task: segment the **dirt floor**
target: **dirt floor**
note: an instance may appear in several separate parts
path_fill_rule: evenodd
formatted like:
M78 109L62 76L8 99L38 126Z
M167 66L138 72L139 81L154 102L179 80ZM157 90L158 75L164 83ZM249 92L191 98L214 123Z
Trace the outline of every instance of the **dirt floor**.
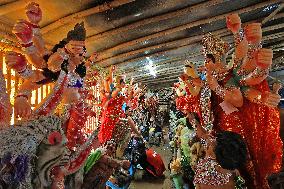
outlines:
M169 175L169 170L166 170L165 174L166 178L162 180L150 181L133 181L129 189L173 189L172 184L172 182ZM168 148L166 144L165 146L157 147L152 147L155 151L161 155L165 164L166 168L167 168L169 162L171 157L172 156L169 148Z

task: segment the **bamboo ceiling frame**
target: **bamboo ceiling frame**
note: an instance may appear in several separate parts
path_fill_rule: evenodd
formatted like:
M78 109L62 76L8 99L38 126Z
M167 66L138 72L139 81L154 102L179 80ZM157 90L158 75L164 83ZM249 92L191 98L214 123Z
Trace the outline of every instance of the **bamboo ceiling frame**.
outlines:
M146 81L148 79L146 78L152 77L151 74L141 74L139 75L135 74L135 76L134 75L134 73L138 73L137 72L137 70L133 70L129 72L128 71L126 75L132 77L134 77L136 78L134 79L140 82L142 81ZM174 63L179 62L177 61L182 61L182 59L177 59L179 60L168 60L160 62L156 64L158 66L156 66L157 74L160 73L162 73L167 70L165 69L157 69L158 68L164 68L164 65L166 66L166 65ZM275 37L284 36L284 34L283 32L279 32L281 33L272 34L268 36L264 36L263 39L264 40L272 39L269 37ZM182 68L179 66L174 66L176 67L170 70L179 70L175 72L167 72L169 71L165 72L169 74L166 75L164 74L165 77L164 78L173 74L181 72L179 71ZM197 56L202 55L202 53L195 53L195 54L184 59L189 59ZM283 43L278 44L271 47L274 48L278 47L283 46ZM145 66L138 68L141 70L145 69ZM165 65L165 62L167 64ZM163 66L161 66L162 64Z
M87 42L93 41L98 39L102 38L119 34L129 30L132 30L139 27L149 24L158 22L164 20L170 19L176 17L182 16L188 14L189 12L196 11L197 9L206 7L222 3L225 0L210 0L212 1L208 1L191 6L181 9L168 13L152 17L144 19L128 25L118 28L104 32L90 36L87 38Z
M130 3L136 1L134 0L115 0L110 2L109 2L89 9L78 12L62 18L48 25L41 28L42 35L43 34L45 34L62 26L69 23L74 22L75 22L90 15L102 12L104 12L113 8L119 7L119 6Z
M16 1L2 5L0 7L0 16L4 15L13 11L21 9L25 7L28 2L29 4L30 0L18 0Z
M132 46L139 43L156 38L157 38L174 33L187 29L195 27L201 25L206 24L224 19L229 14L236 13L240 14L252 11L263 7L269 5L281 2L283 0L270 0L272 1L267 1L254 5L237 10L228 13L205 19L199 20L182 25L164 30L150 35L126 42L100 52L100 53L103 58L104 54L110 53L119 49L121 49L127 47ZM98 61L96 62L101 62L99 61Z
M116 64L117 65L121 65L126 64L126 65L131 61L142 59L143 59L148 56L158 55L162 53L171 51L172 50L176 50L176 48L173 48L173 49L165 51L152 54L143 56L144 57L135 58L137 59L132 59ZM216 30L215 32L217 33L212 32L212 33L216 35L220 35L222 38L222 35L218 34L219 33L223 33L223 35L224 37L224 34L229 34L229 32L224 32L226 31L225 27L224 29ZM265 31L269 31L283 27L284 27L284 26L280 25L282 26L273 27L275 26L265 27L265 29L264 27ZM264 36L264 40L271 39L270 37L274 38L272 37L275 35L280 34L282 36L281 32L276 34L272 34L268 36ZM195 36L193 36L192 39L187 38L183 39L182 40L195 40L195 37L198 38ZM278 18L284 17L283 16L283 14L282 14L277 17ZM252 21L248 22L243 24L246 24L252 22ZM177 40L178 41L174 41L176 42L180 42L181 40ZM179 46L181 47L177 47L177 48L184 47L186 46ZM174 42L170 42L170 44L173 43L174 43ZM193 44L195 43L190 43ZM164 45L163 43L162 45ZM149 48L151 48L150 46ZM145 50L144 48L143 50Z

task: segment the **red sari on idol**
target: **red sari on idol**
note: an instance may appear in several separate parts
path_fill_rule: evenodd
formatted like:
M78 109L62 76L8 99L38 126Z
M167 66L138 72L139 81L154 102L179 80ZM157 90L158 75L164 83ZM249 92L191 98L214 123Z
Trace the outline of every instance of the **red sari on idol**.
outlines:
M242 119L245 125L244 130L246 134L246 139L249 150L251 154L256 174L256 178L257 184L256 189L269 189L267 181L267 177L273 173L280 171L282 163L283 148L283 144L280 135L280 114L278 109L269 107L264 105L253 103L247 100L245 100L243 105L240 109ZM254 87L256 89L263 93L270 90L266 80Z
M107 105L103 111L101 120L101 124L98 137L101 144L102 143L103 144L104 143L112 138L113 132L116 125L119 121L119 118L121 118L125 117L125 115L123 111L122 106L125 101L125 97L121 95L116 96L118 97L112 98L110 99Z
M201 121L202 119L200 103L200 94L199 94L196 96L192 95L189 90L187 86L185 89L186 90L186 94L185 96L181 96L176 99L176 105L177 109L183 112L192 112L197 113Z
M248 161L245 170L240 170L245 179L249 189L269 189L266 177L272 173L280 170L282 159L282 142L279 135L280 124L279 111L275 108L271 108L264 105L253 103L244 98L244 105L236 111L227 115L223 110L219 104L223 102L221 98L213 92L212 93L211 100L214 117L214 130L218 132L222 130L231 131L238 133L243 137L247 145L249 153ZM262 83L255 87L262 92L269 91L267 81L263 81ZM232 78L232 74L228 74L219 84L225 86L228 80Z

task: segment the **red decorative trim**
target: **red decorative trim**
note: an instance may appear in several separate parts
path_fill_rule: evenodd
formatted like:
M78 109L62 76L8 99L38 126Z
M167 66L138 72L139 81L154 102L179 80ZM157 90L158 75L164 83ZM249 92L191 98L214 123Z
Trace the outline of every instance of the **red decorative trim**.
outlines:
M31 42L27 44L21 44L21 46L25 48L29 47L33 45L33 42Z
M24 98L28 99L28 95L20 94L19 93L16 97L16 98L21 97L26 97Z
M22 74L23 73L27 70L27 65L23 70L19 71L18 70L18 74Z
M36 24L28 23L34 28L40 28L39 25L34 25Z

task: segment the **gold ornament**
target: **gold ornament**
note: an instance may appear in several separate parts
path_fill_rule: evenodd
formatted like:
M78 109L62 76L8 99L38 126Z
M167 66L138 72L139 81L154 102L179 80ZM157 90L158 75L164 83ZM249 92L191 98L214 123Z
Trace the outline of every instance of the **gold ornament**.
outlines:
M214 34L210 33L206 35L205 35L202 40L203 49L203 53L206 55L207 54L212 54L216 60L216 61L220 61L222 56L228 52L229 48L229 44L218 37L213 35Z

